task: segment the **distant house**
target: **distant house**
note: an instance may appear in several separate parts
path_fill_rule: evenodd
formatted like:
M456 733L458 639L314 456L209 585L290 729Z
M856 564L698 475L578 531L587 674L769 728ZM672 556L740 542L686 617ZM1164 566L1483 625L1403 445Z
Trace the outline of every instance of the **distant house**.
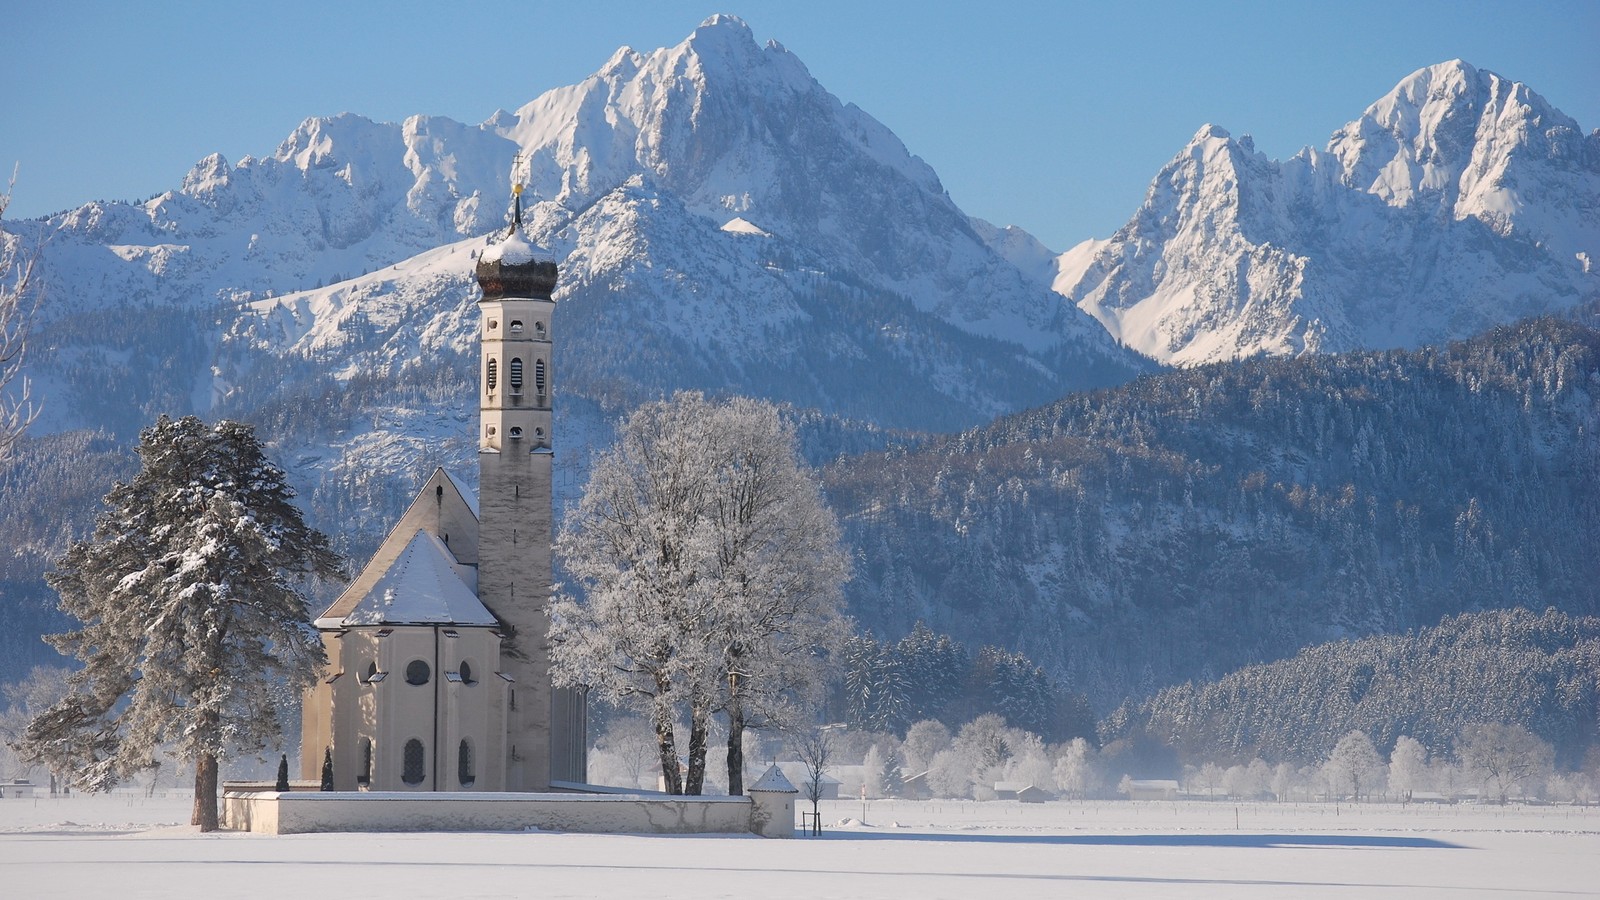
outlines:
M19 799L25 799L34 797L35 786L29 781L25 779L17 779L8 783L0 784L0 797Z
M810 785L811 781L810 773L803 762L780 762L776 764L780 770L800 792L800 797L809 799L811 795ZM840 798L840 780L823 771L820 776L820 793L817 799L826 800L836 800Z
M903 799L922 800L932 798L932 792L927 783L928 770L903 776L900 795Z
M1176 799L1180 791L1179 783L1175 780L1157 779L1144 779L1126 781L1126 792L1129 800L1171 800Z
M1055 799L1055 795L1050 792L1028 783L1020 782L996 782L993 787L997 800L1017 800L1021 802L1038 803Z

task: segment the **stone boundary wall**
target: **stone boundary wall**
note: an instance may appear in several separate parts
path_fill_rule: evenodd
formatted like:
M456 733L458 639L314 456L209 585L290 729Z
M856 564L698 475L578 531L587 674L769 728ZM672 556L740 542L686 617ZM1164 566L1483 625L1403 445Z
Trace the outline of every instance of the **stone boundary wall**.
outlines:
M587 794L351 792L293 792L226 790L223 796L223 824L230 829L272 834L328 832L512 831L534 829L585 833L728 834L769 833L776 817L756 809L764 805L747 797L692 797L638 794ZM792 811L788 823L792 835Z

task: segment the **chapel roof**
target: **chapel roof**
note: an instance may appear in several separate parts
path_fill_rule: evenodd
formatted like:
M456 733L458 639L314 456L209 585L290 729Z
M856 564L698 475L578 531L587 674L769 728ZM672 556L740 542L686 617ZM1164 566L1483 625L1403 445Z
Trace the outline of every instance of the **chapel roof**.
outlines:
M456 563L441 540L424 530L417 530L403 550L372 588L340 622L342 626L425 624L447 624L494 627L499 622L479 600L464 578L463 567Z
M377 550L340 595L315 621L318 628L337 628L359 603L373 593L377 583L393 566L418 530L426 531L440 539L451 562L469 568L477 563L477 528L479 512L476 495L443 468L438 468L422 486L411 505L385 538ZM474 593L476 588L475 574L467 573L462 576Z

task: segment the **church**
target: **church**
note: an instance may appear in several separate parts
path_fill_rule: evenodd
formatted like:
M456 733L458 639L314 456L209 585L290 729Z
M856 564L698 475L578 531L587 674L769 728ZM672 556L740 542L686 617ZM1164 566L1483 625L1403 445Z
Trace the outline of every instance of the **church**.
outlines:
M303 704L301 778L318 780L326 757L331 754L334 790L542 792L583 783L586 775L586 704L581 692L551 687L547 610L552 588L552 324L557 266L541 258L521 233L519 184L511 229L481 251L475 271L479 287L478 492L476 496L442 468L434 472L365 567L331 606L315 620L327 653L328 670Z

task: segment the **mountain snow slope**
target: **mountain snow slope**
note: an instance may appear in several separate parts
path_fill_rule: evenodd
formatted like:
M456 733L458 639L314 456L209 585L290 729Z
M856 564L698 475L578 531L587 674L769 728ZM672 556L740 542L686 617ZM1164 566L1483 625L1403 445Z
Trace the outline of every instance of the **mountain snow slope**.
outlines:
M1286 162L1272 161L1223 129L1208 124L1159 172L1137 214L1108 241L1087 242L1059 258L1054 286L1126 344L1162 362L1185 365L1261 354L1285 355L1367 348L1410 347L1471 335L1499 322L1571 308L1600 294L1600 132L1588 134L1526 86L1457 60L1418 70L1333 136L1324 152L1308 148Z
M199 162L175 189L136 203L99 201L42 219L5 223L18 240L37 248L41 303L32 334L27 370L44 410L10 484L28 483L37 508L0 510L0 531L25 548L0 565L8 597L48 607L38 575L69 538L92 527L92 503L122 471L106 462L160 414L239 418L256 424L296 483L312 519L357 559L370 550L433 465L475 473L475 255L506 225L514 161L524 174L525 231L562 265L554 337L559 498L577 493L589 449L609 442L610 423L634 404L679 388L760 396L792 405L815 460L883 444L884 429L957 430L1088 386L1119 383L1152 366L992 245L997 230L969 219L946 195L935 173L880 123L825 91L795 56L773 42L761 47L739 19L715 16L676 46L644 53L622 48L592 76L474 126L426 116L388 125L350 114L306 120L270 155L231 162L214 155ZM58 624L0 603L0 622L26 637Z
M1120 382L1149 365L995 249L946 195L934 172L869 115L832 97L781 45L758 46L743 21L715 15L677 46L643 54L624 47L592 76L474 126L421 116L393 126L350 115L307 120L269 158L203 159L177 189L136 204L98 202L20 227L43 245L40 281L48 286L35 378L49 390L47 429L99 426L103 385L72 376L106 347L80 333L79 315L133 308L162 319L162 330L203 349L173 374L169 392L204 414L242 378L239 366L295 368L313 357L344 381L354 372L401 366L440 346L471 349L471 249L504 223L513 159L524 160L528 232L562 262L559 376L564 389L618 408L678 387L762 395L898 427L959 428L1081 387ZM120 406L148 419L148 400L128 396ZM140 358L161 359L164 347L122 347ZM241 399L228 408L246 414L258 397Z

